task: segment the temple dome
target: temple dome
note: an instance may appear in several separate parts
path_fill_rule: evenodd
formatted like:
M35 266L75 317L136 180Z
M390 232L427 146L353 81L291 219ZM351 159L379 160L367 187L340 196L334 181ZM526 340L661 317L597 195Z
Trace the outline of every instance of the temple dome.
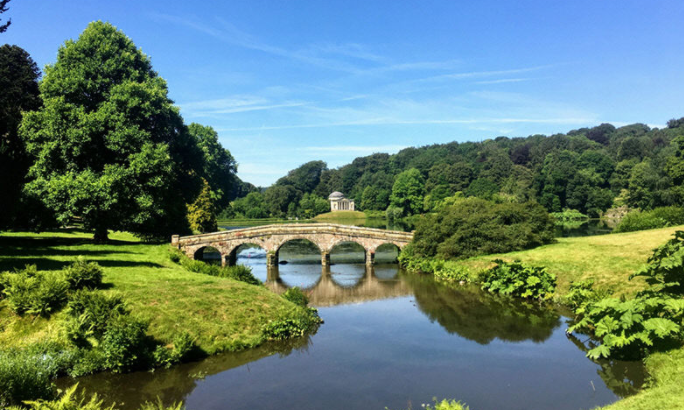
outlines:
M334 192L330 194L328 199L340 199L344 198L344 196L341 192L337 191Z

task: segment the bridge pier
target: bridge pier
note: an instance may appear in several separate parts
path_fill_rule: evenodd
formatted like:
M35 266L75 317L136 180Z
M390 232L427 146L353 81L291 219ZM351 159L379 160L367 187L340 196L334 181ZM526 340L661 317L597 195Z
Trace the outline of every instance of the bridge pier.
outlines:
M276 263L276 265L270 266L267 267L267 281L270 282L276 282L280 279L279 274L279 267Z
M367 266L372 266L374 263L375 254L374 252L370 250L366 250L365 257L365 262Z
M325 267L330 266L330 252L326 251L323 251L321 254L321 265Z
M279 264L279 259L278 252L276 251L268 251L267 254L267 267L271 267L276 266Z
M237 263L237 247L229 253L224 259L222 256L222 266L235 266Z

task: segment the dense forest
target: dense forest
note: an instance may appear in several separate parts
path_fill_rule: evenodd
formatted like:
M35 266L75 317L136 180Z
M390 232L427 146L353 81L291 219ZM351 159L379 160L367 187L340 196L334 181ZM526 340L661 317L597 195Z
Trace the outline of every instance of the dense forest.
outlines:
M520 202L535 200L551 212L573 209L593 217L600 216L608 209L623 206L645 210L684 202L684 166L684 118L669 121L665 129L651 128L644 124L634 124L617 128L609 124L573 130L565 134L535 135L524 138L499 137L479 142L455 142L405 149L393 155L379 153L355 159L349 164L336 169L328 169L324 161L311 161L295 169L263 191L254 191L234 202L223 214L257 218L261 217L310 216L327 211L326 198L332 191L341 191L354 200L361 210L391 211L391 215L400 216L432 211L443 199L462 191L463 195L503 201Z

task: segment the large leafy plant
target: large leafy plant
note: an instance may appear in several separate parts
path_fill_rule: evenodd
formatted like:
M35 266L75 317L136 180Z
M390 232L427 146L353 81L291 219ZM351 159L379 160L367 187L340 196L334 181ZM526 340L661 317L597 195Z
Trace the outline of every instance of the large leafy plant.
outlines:
M482 277L482 289L501 294L519 297L537 299L548 299L552 297L554 293L556 285L556 279L555 275L546 271L547 268L524 265L518 261L510 263L500 260L496 260L497 265L489 270L485 271Z
M639 293L636 298L628 300L613 298L604 298L600 300L589 298L579 303L575 310L577 316L575 324L568 329L569 333L576 331L593 334L599 341L587 354L592 360L603 357L636 358L645 356L650 350L667 346L672 343L680 343L684 338L684 286L684 231L677 231L672 239L656 249L648 260L647 266L630 276L630 280L636 277L645 277L649 288Z

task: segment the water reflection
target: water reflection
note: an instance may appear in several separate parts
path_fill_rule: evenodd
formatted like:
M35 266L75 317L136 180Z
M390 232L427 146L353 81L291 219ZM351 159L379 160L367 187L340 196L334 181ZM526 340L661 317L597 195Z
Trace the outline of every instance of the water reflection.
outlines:
M288 288L296 286L302 288L307 294L312 305L318 307L323 307L391 298L410 295L412 290L409 284L399 278L399 271L396 265L381 265L367 266L363 264L349 264L345 265L334 265L329 267L315 266L298 266L292 265L276 266L268 269L268 279L265 283L266 287L277 293L284 293Z
M117 408L124 410L139 409L144 402L155 402L159 396L166 405L179 402L184 402L193 390L207 377L249 364L270 356L286 357L296 351L305 353L311 344L311 334L296 339L268 343L256 348L234 353L229 353L212 356L197 362L181 364L170 369L158 369L152 372L138 372L127 374L101 373L86 377L76 379L64 378L57 380L58 387L64 389L76 383L87 392L96 392L106 405L117 404Z
M551 307L495 295L472 286L454 287L442 285L425 275L408 275L404 279L411 286L418 308L432 320L437 321L445 330L481 344L487 344L496 339L514 342L531 340L537 343L545 341L561 323L559 311Z

